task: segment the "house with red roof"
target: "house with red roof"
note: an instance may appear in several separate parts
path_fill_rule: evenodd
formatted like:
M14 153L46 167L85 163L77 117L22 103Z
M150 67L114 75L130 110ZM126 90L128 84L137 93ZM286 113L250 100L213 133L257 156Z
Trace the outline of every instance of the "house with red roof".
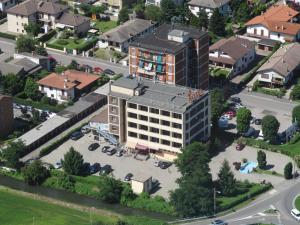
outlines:
M60 74L52 73L37 82L39 85L39 89L44 95L48 97L56 100L61 103L66 102L75 98L83 93L88 92L96 83L99 78L99 76L91 74L84 72L72 70L68 70Z
M300 24L296 22L298 22L299 12L293 9L286 5L275 5L270 7L266 12L252 19L246 23L247 29L247 36L257 37L261 39L269 39L282 42L282 43L287 42L292 42L300 40Z

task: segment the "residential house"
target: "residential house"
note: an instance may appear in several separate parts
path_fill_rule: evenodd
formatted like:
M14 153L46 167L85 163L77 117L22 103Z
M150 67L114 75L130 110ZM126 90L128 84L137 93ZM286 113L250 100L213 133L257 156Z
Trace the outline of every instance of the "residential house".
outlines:
M255 48L256 43L243 38L233 37L227 39L222 39L217 42L211 46L210 45L209 52L209 57L210 65L214 66L227 68L231 69L231 76L234 76L244 71L255 58L256 53Z
M112 48L117 51L122 52L128 52L129 44L133 41L142 36L150 32L156 27L157 23L148 20L140 19L136 18L128 21L107 32L106 32L100 36L98 44L100 48Z
M64 29L68 29L73 31L75 35L76 34L86 34L90 28L90 19L87 17L82 16L77 14L78 15L67 13L63 13L57 20L55 24L55 28Z
M13 101L12 97L8 96L0 95L0 137L5 137L10 134L13 130L14 121L13 108Z
M67 101L72 100L79 96L83 93L88 92L95 84L99 78L99 76L94 75L79 71L71 70L67 70L61 74L53 73L36 82L39 84L39 90L43 93L48 97L56 100L61 103Z
M200 90L177 85L159 83L140 78L128 77L122 77L110 84L108 99L108 124L110 134L114 135L118 138L120 143L125 145L129 149L139 152L155 154L158 157L170 160L176 158L181 149L195 141L206 141L210 136L210 114L210 99L208 91Z
M0 12L4 12L5 13L7 9L8 9L16 5L16 0L0 0Z
M270 7L266 12L252 19L246 23L247 29L247 35L264 39L270 39L284 43L285 42L289 42L298 41L300 38L300 24L295 22L298 22L299 12L293 9L286 5L275 5Z
M14 59L8 62L0 62L0 75L14 74L18 76L32 75L33 74L40 71L42 68L40 65L26 58L20 58L18 59Z
M145 4L146 6L149 5L154 5L158 7L160 7L161 1L162 0L146 0ZM174 0L172 1L176 4L174 5L181 5L183 2L183 0Z
M287 84L295 76L295 71L299 68L300 60L300 43L290 43L292 44L285 45L281 47L258 69L257 74L258 80L260 83L269 87L278 86L280 87Z
M122 8L124 6L131 7L139 1L136 0L100 0L96 3L98 3L107 7L108 10L114 17L118 17L119 12Z
M162 83L174 84L207 90L208 86L209 39L207 32L191 27L178 25L164 24L155 29L150 33L141 37L130 43L129 52L129 74Z
M207 14L209 19L213 13L214 9L218 9L221 15L226 16L224 15L228 15L232 12L231 11L229 4L230 0L192 0L188 2L189 11L190 10L197 18L200 11L200 10L204 10Z

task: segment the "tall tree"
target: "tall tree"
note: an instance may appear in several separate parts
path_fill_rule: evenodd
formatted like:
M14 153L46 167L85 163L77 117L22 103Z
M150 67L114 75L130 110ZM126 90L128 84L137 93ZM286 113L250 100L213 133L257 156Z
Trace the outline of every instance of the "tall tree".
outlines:
M266 155L266 153L264 151L260 150L257 152L257 156L258 166L260 169L265 169L267 164Z
M3 158L6 160L5 164L9 167L16 168L20 168L21 164L19 160L21 156L23 156L25 149L24 143L20 141L16 142L12 142L8 144L6 148L3 149L2 154Z
M220 36L222 37L226 35L225 26L225 20L224 18L220 13L218 8L214 10L212 15L210 19L209 26L209 31L218 36Z
M145 14L145 19L154 21L158 21L158 22L162 20L162 13L161 9L157 6L153 5L149 5L145 7L144 16Z
M141 18L142 19L144 18L145 4L144 2L139 0L135 5L133 9L133 10L135 13L137 18Z
M83 156L72 147L71 147L69 151L64 155L64 160L62 161L62 165L64 170L67 174L74 175L80 175L84 173L84 163Z
M42 56L48 56L48 52L47 51L44 47L39 45L39 47L38 45L35 49L35 53Z
M18 37L16 43L16 50L19 52L31 52L35 50L35 42L31 37L23 35L22 35Z
M298 105L294 107L292 113L292 120L293 124L295 122L297 122L298 126L300 126L300 105Z
M208 21L208 16L204 9L200 9L199 14L198 12L199 22L199 26L200 28L204 28L207 29L208 27L209 19Z
M108 176L104 176L100 181L99 190L100 188L99 194L99 198L104 201L110 203L119 203L121 199L121 195L123 190L123 186L121 181Z
M285 179L292 179L293 175L292 170L293 170L293 166L291 162L289 162L289 164L288 162L284 168L284 175Z
M129 11L127 7L126 6L124 7L119 11L118 19L117 23L118 21L118 25L119 24L123 23L129 20Z
M40 185L50 174L48 170L43 166L41 161L39 160L35 160L34 162L24 167L22 171L23 173L25 182L26 182L31 185Z
M245 108L240 108L237 112L237 131L242 134L247 132L250 126L251 117L251 111L249 109Z
M40 33L41 27L39 24L31 22L28 22L30 23L24 25L24 28L27 34L33 37L35 37Z
M175 3L171 0L161 0L160 4L161 12L162 10L163 20L169 22L170 22L173 16L176 16L176 7Z
M7 75L2 77L0 75L1 80L0 85L3 90L5 94L14 95L22 91L24 87L24 81L23 79L19 77L14 74L10 73L11 74L4 74L2 75Z
M28 77L26 80L25 86L24 88L24 92L27 96L28 97L33 100L37 100L41 98L41 96L38 85L32 78Z
M224 100L224 95L221 89L217 88L215 88L210 92L211 96L211 118L213 127L216 128L218 125L218 120L221 115L222 115L224 108L225 98Z
M265 140L272 142L276 140L278 131L280 124L276 118L272 115L266 115L268 116L264 116L262 120L262 132Z
M230 168L229 164L227 160L224 160L221 168L218 174L218 187L219 187L222 194L222 195L226 196L230 196L234 194L236 191L236 180L234 177L234 175Z

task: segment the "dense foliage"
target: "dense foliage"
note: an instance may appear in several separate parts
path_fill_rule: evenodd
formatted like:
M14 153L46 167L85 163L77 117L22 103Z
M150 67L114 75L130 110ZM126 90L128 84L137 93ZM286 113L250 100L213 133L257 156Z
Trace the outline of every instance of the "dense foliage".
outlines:
M242 134L243 134L247 132L250 126L251 117L251 111L249 109L245 108L240 108L237 112L237 131Z
M272 115L266 115L268 116L264 116L262 120L262 129L263 135L265 140L267 140L271 142L275 141L277 137L277 134L280 124L276 118Z

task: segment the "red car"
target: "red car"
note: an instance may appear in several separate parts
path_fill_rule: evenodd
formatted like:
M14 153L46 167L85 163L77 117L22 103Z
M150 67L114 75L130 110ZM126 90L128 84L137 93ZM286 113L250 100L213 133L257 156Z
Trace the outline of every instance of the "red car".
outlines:
M236 116L236 112L234 111L229 111L224 114L226 114L232 116L230 117L235 117Z
M94 70L95 73L100 74L103 72L103 69L99 67L95 67Z
M237 151L241 151L245 146L244 144L237 144L236 149Z

